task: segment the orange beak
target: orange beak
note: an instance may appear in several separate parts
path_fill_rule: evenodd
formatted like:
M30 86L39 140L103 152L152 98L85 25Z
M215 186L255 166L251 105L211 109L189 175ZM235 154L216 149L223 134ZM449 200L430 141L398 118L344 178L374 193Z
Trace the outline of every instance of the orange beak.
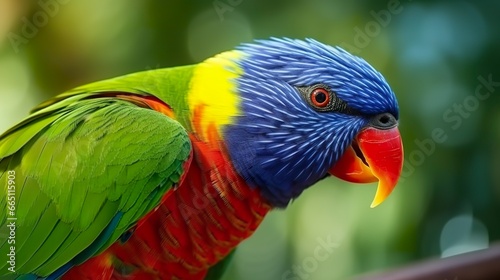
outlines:
M355 183L365 183L378 182L378 186L375 197L371 205L372 208L383 202L390 194L396 185L401 174L403 163L403 147L401 137L397 127L386 129L381 129L373 127L367 127L360 132L346 151L333 167L329 171L329 173L341 179Z

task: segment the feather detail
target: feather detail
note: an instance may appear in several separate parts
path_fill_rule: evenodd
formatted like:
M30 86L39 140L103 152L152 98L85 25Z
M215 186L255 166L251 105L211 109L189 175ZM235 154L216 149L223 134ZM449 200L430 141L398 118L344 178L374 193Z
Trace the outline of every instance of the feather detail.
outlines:
M156 210L147 216L140 222L134 233L125 244L116 243L103 254L114 258L111 264L114 268L112 279L203 279L208 269L226 256L243 240L250 236L256 229L271 207L261 196L259 191L248 187L241 177L236 174L226 155L214 126L211 126L207 132L210 140L209 144L191 136L194 157L182 183L175 190L171 190L166 194L162 203ZM81 274L90 269L86 263L76 268ZM72 279L64 275L64 279Z
M240 100L235 81L241 75L242 71L236 62L244 55L240 52L235 51L231 51L220 54L201 63L194 69L190 89L187 98L191 114L199 113L199 116L190 115L195 128L194 132L199 136L201 140L206 140L209 125L215 125L218 133L222 133L221 128L226 125L232 123L234 117L240 114L239 109ZM201 113L199 108L203 108Z

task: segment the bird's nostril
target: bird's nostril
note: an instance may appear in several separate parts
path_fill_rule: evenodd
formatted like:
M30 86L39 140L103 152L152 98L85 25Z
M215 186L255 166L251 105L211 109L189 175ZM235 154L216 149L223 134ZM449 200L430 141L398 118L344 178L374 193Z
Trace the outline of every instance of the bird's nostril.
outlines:
M390 122L390 117L384 114L384 115L381 116L379 120L381 122L379 123L386 124Z
M384 113L376 116L372 119L371 124L373 126L382 129L388 129L393 127L397 125L397 123L398 123L396 119L392 114L388 113Z

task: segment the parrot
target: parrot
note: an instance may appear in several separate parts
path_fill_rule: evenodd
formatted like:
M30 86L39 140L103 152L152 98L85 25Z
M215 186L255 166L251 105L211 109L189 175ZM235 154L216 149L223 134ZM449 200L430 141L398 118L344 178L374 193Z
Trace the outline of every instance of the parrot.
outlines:
M0 279L220 279L239 243L251 236L270 210L286 208L308 188L324 178L332 176L353 183L378 183L371 207L377 206L387 198L396 186L403 167L403 146L399 128L399 106L395 95L385 78L365 60L342 49L310 39L271 38L241 44L196 64L143 71L92 83L69 90L35 107L29 116L0 135L0 181L4 186L0 196L0 255L8 260L0 262Z

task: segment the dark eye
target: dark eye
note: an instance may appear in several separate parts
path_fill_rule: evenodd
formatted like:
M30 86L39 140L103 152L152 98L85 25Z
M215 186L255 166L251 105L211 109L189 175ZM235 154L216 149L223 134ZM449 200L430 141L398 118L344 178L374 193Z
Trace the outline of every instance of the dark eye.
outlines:
M323 88L316 88L311 92L310 97L311 104L319 108L323 108L327 107L330 103L331 95L330 97L330 92Z

